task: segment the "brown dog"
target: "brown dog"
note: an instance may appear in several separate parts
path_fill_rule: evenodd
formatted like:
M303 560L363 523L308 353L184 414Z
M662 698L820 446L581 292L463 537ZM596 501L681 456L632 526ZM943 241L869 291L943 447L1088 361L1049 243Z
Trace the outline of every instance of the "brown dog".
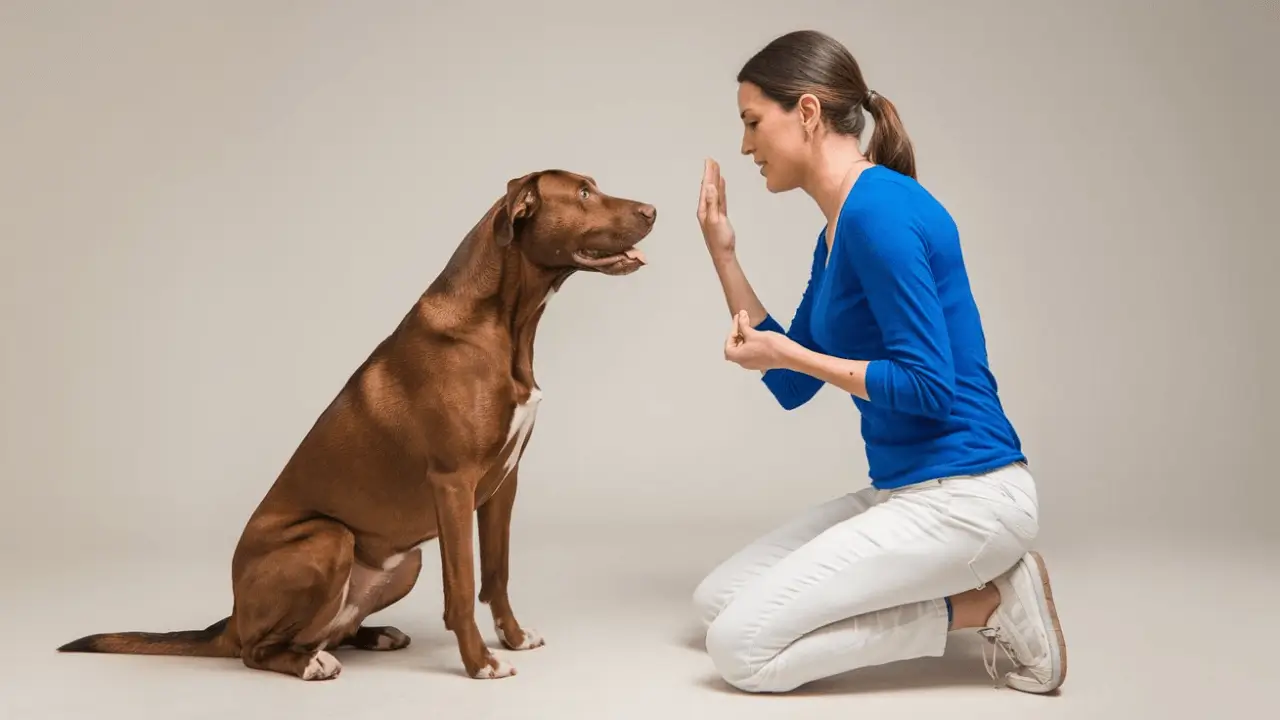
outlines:
M445 627L455 634L464 668L475 679L514 675L516 669L490 652L475 622L473 532L480 529L481 602L489 604L498 638L511 651L541 647L543 638L517 621L508 596L509 531L520 457L528 444L541 394L532 367L534 335L548 299L568 277L581 269L619 276L636 271L645 261L634 246L650 233L657 217L654 206L603 194L591 178L551 169L509 181L507 191L465 237L445 267L397 327L358 368L315 423L247 523L232 559L234 605L230 616L202 630L156 633L131 632L90 635L62 646L61 651L175 655L241 658L245 666L320 680L337 677L342 665L326 650L345 645L374 651L407 647L410 638L395 628L362 626L363 619L406 596L420 575L422 544L438 538L442 564Z

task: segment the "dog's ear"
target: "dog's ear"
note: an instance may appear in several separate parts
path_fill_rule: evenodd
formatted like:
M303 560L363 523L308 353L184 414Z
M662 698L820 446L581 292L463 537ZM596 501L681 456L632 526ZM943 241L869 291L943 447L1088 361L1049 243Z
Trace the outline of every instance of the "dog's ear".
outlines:
M537 185L540 172L535 172L510 180L507 185L505 197L500 203L494 219L494 235L496 244L500 247L505 247L512 242L518 231L518 225L533 217L542 203Z

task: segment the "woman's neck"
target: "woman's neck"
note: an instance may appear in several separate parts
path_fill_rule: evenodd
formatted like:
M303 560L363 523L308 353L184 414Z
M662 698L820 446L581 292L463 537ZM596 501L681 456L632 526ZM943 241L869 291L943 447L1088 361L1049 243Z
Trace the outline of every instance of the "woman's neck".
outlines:
M803 186L804 191L814 199L830 226L834 226L846 196L860 172L872 164L866 159L856 138L841 136L827 136L817 150L812 168Z

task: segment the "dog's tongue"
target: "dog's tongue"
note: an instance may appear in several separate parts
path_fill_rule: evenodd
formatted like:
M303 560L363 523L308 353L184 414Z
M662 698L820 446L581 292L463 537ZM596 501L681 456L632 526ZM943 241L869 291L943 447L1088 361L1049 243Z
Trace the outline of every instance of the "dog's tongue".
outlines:
M636 248L631 248L625 252L625 257L636 260L645 265L647 262L643 252Z

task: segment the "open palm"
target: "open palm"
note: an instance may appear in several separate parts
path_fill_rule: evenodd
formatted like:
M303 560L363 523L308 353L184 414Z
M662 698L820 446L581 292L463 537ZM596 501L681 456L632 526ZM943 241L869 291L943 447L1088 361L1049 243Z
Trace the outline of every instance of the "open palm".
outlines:
M704 167L697 216L708 251L714 256L719 257L731 255L735 252L735 234L727 213L727 199L724 180L720 173L719 165L715 160L708 158L704 163Z

